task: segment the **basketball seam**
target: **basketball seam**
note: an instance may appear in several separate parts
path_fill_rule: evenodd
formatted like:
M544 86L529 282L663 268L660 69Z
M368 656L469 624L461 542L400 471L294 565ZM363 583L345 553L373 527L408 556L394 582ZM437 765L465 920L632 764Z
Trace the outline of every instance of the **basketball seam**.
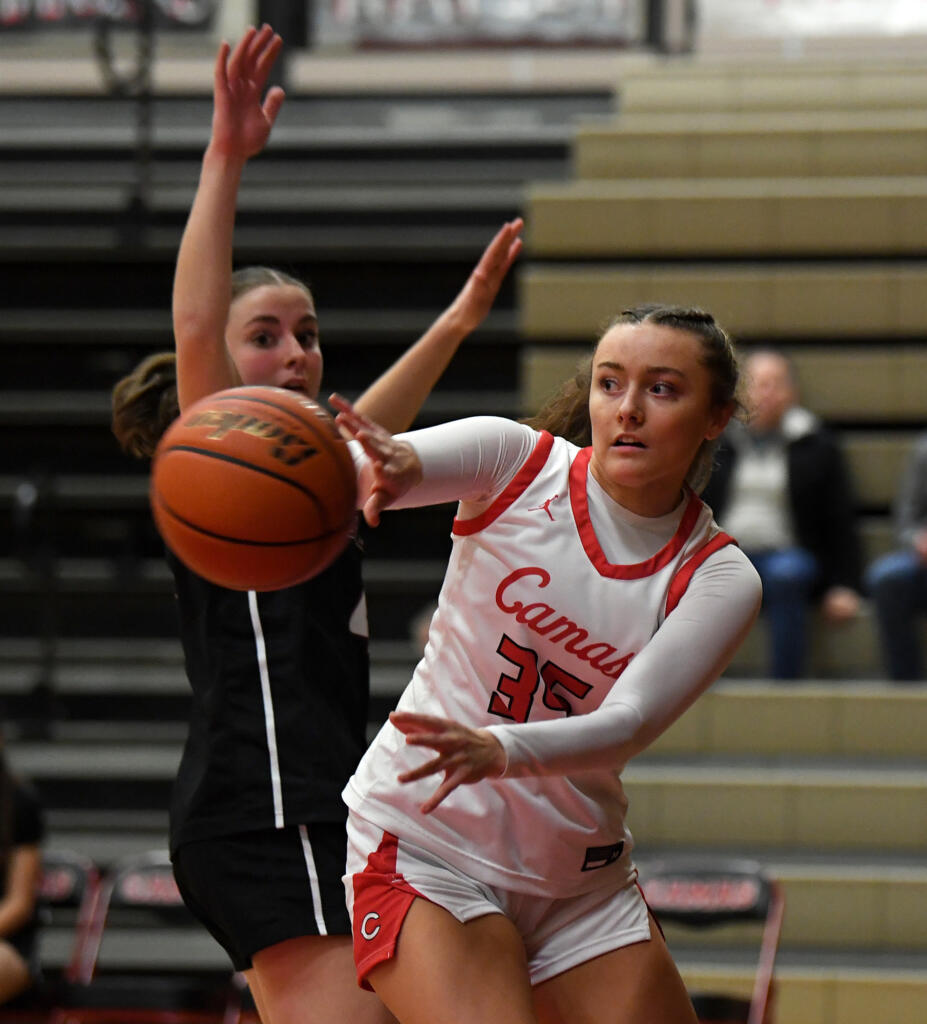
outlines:
M179 523L205 536L233 544L251 547L293 547L326 541L341 533L341 529L334 529L308 537L279 541L265 541L240 538L212 531L186 518L178 513L165 501L161 495L157 493L157 501L161 509Z
M324 507L316 494L297 481L247 460L207 448L202 448L192 445L178 445L169 446L161 455L162 459L171 452L187 452L230 463L266 476L292 487L302 493L324 512Z

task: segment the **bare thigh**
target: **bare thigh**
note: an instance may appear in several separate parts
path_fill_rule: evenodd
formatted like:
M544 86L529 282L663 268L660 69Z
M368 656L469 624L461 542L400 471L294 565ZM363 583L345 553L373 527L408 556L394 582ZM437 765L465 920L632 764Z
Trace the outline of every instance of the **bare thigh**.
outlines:
M462 924L446 910L424 899L414 900L402 926L395 956L371 969L367 980L403 1024L485 1024L492 1021L508 1024L536 1024L523 941L512 923L504 915L491 913Z
M538 985L534 992L540 1024L697 1024L697 1019L682 979L656 924L651 917L652 939L635 943L596 957Z
M5 1002L26 989L31 982L31 977L27 963L18 951L8 942L0 940L0 1003Z
M336 1021L354 1024L395 1024L394 1019L376 995L357 986L351 936L306 936L285 941L260 951L253 958L253 966L247 974L263 1024L331 1024Z

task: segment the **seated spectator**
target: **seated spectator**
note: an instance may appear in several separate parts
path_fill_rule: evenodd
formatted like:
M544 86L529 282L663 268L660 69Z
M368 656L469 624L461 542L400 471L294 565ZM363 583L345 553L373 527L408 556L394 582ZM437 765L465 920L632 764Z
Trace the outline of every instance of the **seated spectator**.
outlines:
M800 406L796 379L790 361L778 351L755 350L745 362L745 404L748 414L746 425L732 420L718 449L716 469L703 495L723 529L735 536L762 578L769 639L768 675L778 679L796 679L807 673L809 611L817 601L825 617L834 623L849 620L859 612L860 558L853 499L845 460L835 438L812 412Z
M920 680L924 677L920 644L917 632L919 614L927 609L927 433L923 433L918 440L909 458L895 502L894 513L896 537L899 548L875 560L866 572L866 585L874 603L884 665L889 678L898 681Z
M0 739L0 861L2 865L3 891L0 897L0 1003L5 1003L31 986L38 978L38 890L41 868L41 843L44 837L44 823L41 805L31 785L8 769Z

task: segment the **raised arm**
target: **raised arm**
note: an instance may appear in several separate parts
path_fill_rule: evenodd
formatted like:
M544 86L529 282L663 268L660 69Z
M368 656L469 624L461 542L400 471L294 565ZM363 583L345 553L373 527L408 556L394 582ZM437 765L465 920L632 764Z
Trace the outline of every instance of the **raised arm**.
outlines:
M503 225L489 244L459 294L418 341L414 344L355 401L355 409L393 433L407 430L464 338L480 325L490 310L506 274L521 250L523 221L518 218Z
M282 44L281 38L266 24L259 30L249 28L232 52L224 41L219 48L214 69L214 100L211 136L203 158L199 182L178 252L173 288L172 312L177 358L178 396L181 409L211 393L240 383L225 348L225 328L230 303L233 233L239 184L246 161L264 148L284 98L283 90L274 86L263 96L268 76Z

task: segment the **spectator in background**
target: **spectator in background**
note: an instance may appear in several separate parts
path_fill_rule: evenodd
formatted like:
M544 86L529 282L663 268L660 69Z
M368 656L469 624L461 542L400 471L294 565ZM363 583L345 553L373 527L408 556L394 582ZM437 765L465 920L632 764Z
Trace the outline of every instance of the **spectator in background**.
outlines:
M736 538L761 575L764 593L763 606L768 622L769 649L768 674L776 679L794 679L806 674L808 655L809 609L818 601L826 619L835 623L850 620L858 614L861 567L853 497L844 458L836 440L813 413L799 405L797 381L789 360L780 352L766 349L754 351L744 365L746 425L733 420L718 449L716 469L702 497L713 509L720 526Z
M38 977L38 888L41 870L41 844L44 837L44 823L41 805L31 785L11 772L7 764L2 739L0 737L0 861L2 868L3 890L0 899L0 1003L5 1003L30 987Z
M899 682L923 679L922 655L917 630L919 614L927 609L927 432L919 438L909 457L894 506L895 530L899 548L875 560L867 569L865 581L874 603L884 665L890 678Z

